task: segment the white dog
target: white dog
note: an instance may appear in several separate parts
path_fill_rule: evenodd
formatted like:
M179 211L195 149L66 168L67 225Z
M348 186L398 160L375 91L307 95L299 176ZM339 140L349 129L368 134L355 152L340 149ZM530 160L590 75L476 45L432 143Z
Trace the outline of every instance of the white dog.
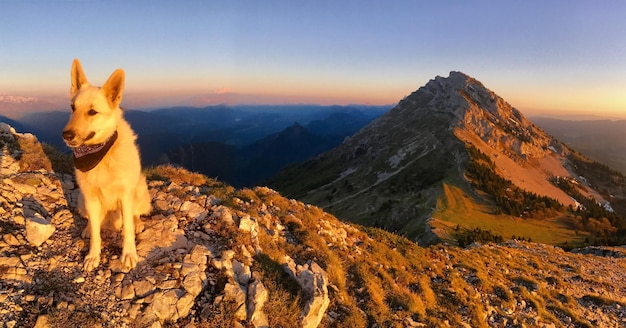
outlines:
M101 237L101 227L109 227L118 230L122 227L123 241L121 261L126 268L131 269L135 267L138 261L134 235L142 230L140 215L149 213L151 209L151 201L148 191L145 177L142 173L139 153L135 142L136 136L128 123L123 117L123 113L119 106L122 98L124 83L124 71L120 69L114 71L102 87L89 85L79 60L75 59L71 71L71 102L72 114L62 134L67 145L73 149L74 162L76 167L76 177L82 196L78 206L82 214L88 218L88 224L83 233L83 237L90 236L90 248L84 263L84 270L91 271L99 265L102 244Z

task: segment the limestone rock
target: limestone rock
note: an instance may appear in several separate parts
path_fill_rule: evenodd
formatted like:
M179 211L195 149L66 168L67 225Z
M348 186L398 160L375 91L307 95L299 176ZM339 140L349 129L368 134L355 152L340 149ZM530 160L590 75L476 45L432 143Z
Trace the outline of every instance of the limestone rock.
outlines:
M220 220L225 223L230 225L234 225L235 223L232 212L226 207L221 205L214 209L214 210L211 216L213 218L219 219Z
M245 285L244 286L248 285L249 281L251 277L251 272L250 267L236 260L232 260L232 268L234 275L235 280L241 285Z
M205 272L194 271L188 274L184 279L182 285L184 288L190 295L195 296L199 295L202 290L207 283L207 277Z
M317 327L321 321L330 303L328 292L328 275L321 267L311 260L306 264L302 266L296 265L293 259L287 255L285 255L282 266L285 271L294 279L298 282L303 292L304 296L307 301L302 314L302 323L303 327Z
M177 313L180 318L183 318L188 316L194 304L195 299L195 295L188 293L180 297L176 303L176 307Z
M297 280L301 287L305 296L308 300L305 306L302 316L302 324L303 328L313 328L318 326L322 319L330 303L328 292L328 277L326 272L314 262L310 261L298 274Z
M246 302L247 290L243 290L239 284L235 282L228 282L224 288L224 299L227 300L234 301L236 310L235 311L235 317L240 320L245 320L247 316L246 306Z
M149 314L154 314L158 318L160 322L172 321L176 321L179 317L178 311L176 306L179 300L185 293L185 291L178 289L172 289L174 290L163 291L156 293L153 301L145 312Z
M206 265L207 265L209 259L213 257L212 253L206 246L202 245L195 245L192 250L190 254L190 258L192 262L199 266Z
M56 228L49 222L42 218L38 217L30 217L25 220L26 234L26 238L30 245L37 247L44 243L55 232Z
M257 328L262 328L269 327L268 319L266 315L263 311L263 307L268 299L268 294L267 290L260 280L256 280L249 284L247 294L247 320L253 324Z
M40 315L37 319L37 320L33 328L47 328L52 327L49 322L49 316L47 315Z
M140 298L145 297L154 292L155 288L154 284L149 281L145 280L140 280L138 281L134 281L132 284L135 295Z
M257 222L248 215L244 215L240 220L239 225L239 229L246 232L252 232L258 230L258 226Z

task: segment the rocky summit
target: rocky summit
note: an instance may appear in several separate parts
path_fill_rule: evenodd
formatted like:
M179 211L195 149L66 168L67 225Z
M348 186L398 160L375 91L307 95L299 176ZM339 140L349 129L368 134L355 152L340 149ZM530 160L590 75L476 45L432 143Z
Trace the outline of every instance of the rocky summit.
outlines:
M136 269L126 272L119 262L121 238L117 231L104 232L101 265L89 274L81 269L89 242L79 236L87 221L76 213L77 186L72 175L64 172L62 156L39 144L34 136L17 132L5 124L0 124L0 236L0 327L400 327L626 327L626 249L619 247L584 248L571 253L552 246L514 240L497 244L473 244L467 248L443 245L423 248L405 238L374 228L366 228L344 223L319 208L286 198L266 187L238 190L200 175L169 166L146 170L154 211L142 219L145 229L137 235L137 249L141 259Z

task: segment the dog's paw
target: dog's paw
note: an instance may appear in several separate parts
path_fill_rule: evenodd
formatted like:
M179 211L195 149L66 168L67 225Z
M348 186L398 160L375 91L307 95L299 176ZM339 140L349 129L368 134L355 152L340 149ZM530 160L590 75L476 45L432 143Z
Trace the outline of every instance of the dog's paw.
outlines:
M98 267L100 260L100 255L98 254L96 255L88 254L85 258L83 269L88 272L89 272Z
M81 236L83 239L87 239L90 238L90 232L89 225L88 225L82 230L81 235Z
M140 234L144 229L144 223L140 220L135 220L134 225L135 230L135 234Z
M136 251L132 252L123 252L120 260L125 269L130 270L134 269L136 266L138 262L139 258L136 252Z

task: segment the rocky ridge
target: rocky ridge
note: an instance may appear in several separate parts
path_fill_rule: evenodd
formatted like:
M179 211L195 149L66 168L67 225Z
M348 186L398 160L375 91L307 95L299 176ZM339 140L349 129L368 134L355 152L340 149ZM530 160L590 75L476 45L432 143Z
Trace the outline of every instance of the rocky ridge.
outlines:
M316 207L285 198L265 187L237 190L181 170L152 174L149 185L155 212L143 218L145 230L137 236L137 248L142 260L134 270L125 273L119 262L120 235L112 231L104 235L102 263L93 273L82 272L82 262L89 244L79 236L87 222L75 212L77 188L71 175L55 173L45 168L34 169L25 162L24 149L11 149L18 139L34 137L17 133L6 126L2 126L2 165L0 187L0 327L64 327L74 325L110 327L152 327L171 326L194 327L455 327L463 326L506 327L626 327L626 251L622 248L590 248L571 253L546 245L514 241L501 244L473 245L467 249L440 245L424 249L405 239L377 229L364 229L343 223Z
M523 114L477 80L463 73L452 71L448 77L436 77L403 99L392 109L346 140L339 146L306 162L288 167L268 182L269 186L284 194L321 207L344 220L368 226L380 227L406 236L422 244L453 240L454 227L470 230L500 225L475 223L447 214L456 211L465 213L480 208L470 214L479 217L489 216L495 221L502 216L512 220L521 217L493 200L503 197L504 192L484 191L477 184L477 178L468 173L472 163L481 161L473 154L482 153L493 175L512 184L511 188L555 200L566 207L571 205L575 208L582 198L591 198L600 203L606 203L608 197L589 183L577 190L584 196L577 200L552 182L555 177L564 177L575 182L581 174L569 158L574 152L528 120ZM507 237L519 232L515 226L494 229L494 233ZM537 236L544 242L556 244L562 242L534 234L533 241ZM466 209L446 207L446 204L469 205ZM549 213L550 220L557 216ZM572 230L563 234L574 235ZM515 197L506 195L507 200ZM576 153L584 161L588 160Z

